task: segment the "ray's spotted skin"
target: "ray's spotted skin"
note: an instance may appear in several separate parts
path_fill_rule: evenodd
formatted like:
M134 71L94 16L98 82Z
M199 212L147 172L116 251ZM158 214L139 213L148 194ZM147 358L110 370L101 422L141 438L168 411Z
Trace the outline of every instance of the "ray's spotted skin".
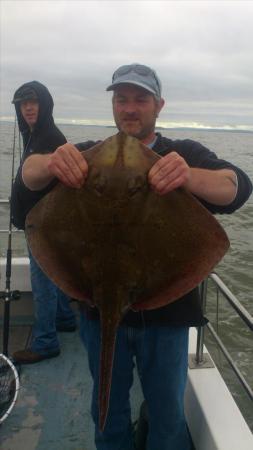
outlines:
M229 241L223 229L217 221L192 195L181 187L161 197L152 190L148 181L148 175L151 168L160 157L137 139L118 132L118 134L82 153L89 167L86 183L79 189L73 189L60 183L31 210L26 219L26 236L34 257L49 277L65 292L72 297L85 301L99 309L102 333L99 404L100 412L100 430L104 429L108 410L116 333L121 319L129 309L138 310L158 308L172 302L181 297L200 283L220 260L229 247Z

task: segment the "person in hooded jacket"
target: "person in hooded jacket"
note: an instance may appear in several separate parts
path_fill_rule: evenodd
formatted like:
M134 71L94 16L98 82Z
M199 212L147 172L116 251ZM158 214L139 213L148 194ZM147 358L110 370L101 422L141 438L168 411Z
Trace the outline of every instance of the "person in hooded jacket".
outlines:
M22 85L15 93L12 102L15 106L19 130L22 136L24 149L20 166L13 185L11 199L11 209L12 223L19 229L24 229L26 215L30 210L52 187L39 192L31 191L21 182L23 164L27 157L37 153L41 154L53 152L58 146L66 143L66 139L62 133L55 125L52 113L54 104L51 94L45 86L37 81L32 81ZM26 364L38 362L48 358L57 357L60 353L60 346L56 331L74 331L76 327L76 316L70 305L70 299L45 275L37 264L28 248L30 263L30 272L35 314L32 339L30 347L26 349L17 351L12 355L15 362Z

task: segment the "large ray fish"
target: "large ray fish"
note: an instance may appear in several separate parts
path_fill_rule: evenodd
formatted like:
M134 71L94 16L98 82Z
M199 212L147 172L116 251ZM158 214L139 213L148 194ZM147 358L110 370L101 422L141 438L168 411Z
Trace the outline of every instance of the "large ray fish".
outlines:
M176 300L198 285L221 259L229 247L229 241L224 231L217 221L189 192L181 188L160 197L150 189L147 178L148 171L160 157L135 138L118 133L82 153L89 166L88 177L82 189L73 189L65 186L60 183L31 210L26 219L26 236L33 255L45 273L69 296L85 301L99 309L101 326L100 387L99 395L100 429L104 429L109 405L110 391L116 333L120 321L129 309L138 310L159 308Z

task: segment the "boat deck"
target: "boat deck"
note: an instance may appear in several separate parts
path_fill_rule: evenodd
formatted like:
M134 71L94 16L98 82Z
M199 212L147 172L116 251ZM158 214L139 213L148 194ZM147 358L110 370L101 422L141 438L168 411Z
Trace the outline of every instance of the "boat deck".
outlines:
M89 371L86 350L81 342L78 330L72 333L59 333L61 348L61 354L55 358L31 365L22 365L20 372L20 389L17 402L8 418L0 425L0 450L18 450L22 448L28 450L95 450L94 439L94 427L90 413L91 393L92 385ZM32 317L29 313L29 307L31 310L31 302L28 297L11 304L12 314L9 345L9 356L17 349L24 348L28 342L31 333ZM137 419L139 409L142 399L137 377L131 393L133 420Z
M87 353L81 341L78 330L72 333L59 333L61 353L58 357L32 365L22 365L20 372L20 389L16 404L10 414L0 427L0 446L1 450L72 450L95 450L94 439L94 427L90 413L92 383L88 368ZM237 407L217 369L213 364L211 368L200 366L193 368L189 368L185 402L186 415L196 450L251 450L253 442L252 434ZM24 348L29 342L33 320L33 305L31 293L25 293L20 300L11 302L11 315L9 341L9 357L16 350ZM143 399L138 377L136 374L131 392L132 420L137 421L139 414L139 409ZM190 339L189 357L193 357L196 347L196 330L191 328ZM0 324L4 314L4 302L0 301ZM2 331L0 337L0 347L2 351ZM73 308L77 311L78 305L73 302Z

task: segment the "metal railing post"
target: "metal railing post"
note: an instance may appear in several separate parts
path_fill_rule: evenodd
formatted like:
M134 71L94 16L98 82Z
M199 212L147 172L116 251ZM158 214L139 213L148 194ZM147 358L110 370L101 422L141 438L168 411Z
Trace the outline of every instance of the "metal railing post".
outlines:
M204 339L204 326L199 326L197 329L197 336L196 357L196 363L199 364L203 363L204 357L203 359ZM204 315L206 308L207 288L208 279L206 279L201 283L200 288L200 293L201 307Z

